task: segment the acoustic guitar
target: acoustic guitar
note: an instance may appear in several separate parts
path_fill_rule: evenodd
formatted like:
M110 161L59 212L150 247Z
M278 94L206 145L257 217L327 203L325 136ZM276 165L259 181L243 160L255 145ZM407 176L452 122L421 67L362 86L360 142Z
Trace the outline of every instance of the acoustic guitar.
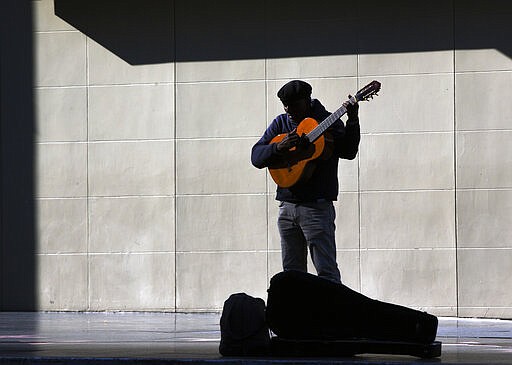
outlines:
M273 179L278 186L284 188L288 188L307 180L311 175L315 167L315 160L329 158L331 152L329 139L325 133L329 127L333 125L336 121L348 111L343 105L323 121L319 124L314 118L306 118L298 124L296 132L301 137L298 145L291 148L283 159L269 167L269 171ZM374 80L360 90L352 97L347 101L353 104L373 98L380 91L381 83ZM270 144L281 142L288 134L284 133L276 136L270 141Z

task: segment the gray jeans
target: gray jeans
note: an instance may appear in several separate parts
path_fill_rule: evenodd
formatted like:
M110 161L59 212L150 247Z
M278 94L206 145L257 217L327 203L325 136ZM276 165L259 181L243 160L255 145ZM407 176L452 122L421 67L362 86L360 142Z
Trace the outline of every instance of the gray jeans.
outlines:
M281 202L279 210L278 227L281 238L283 270L295 270L307 272L307 249L309 248L310 254L318 276L340 283L341 279L340 272L337 265L336 258L335 229L335 211L332 201L315 203L299 204Z

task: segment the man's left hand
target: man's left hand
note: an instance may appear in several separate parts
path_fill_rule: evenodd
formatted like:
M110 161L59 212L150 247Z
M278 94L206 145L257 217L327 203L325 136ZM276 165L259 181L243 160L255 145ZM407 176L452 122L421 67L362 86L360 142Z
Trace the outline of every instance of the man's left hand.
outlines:
M349 119L358 119L358 113L359 107L358 103L353 104L348 101L344 101L343 105L347 110L347 115ZM351 98L353 97L350 95L348 95L349 100Z

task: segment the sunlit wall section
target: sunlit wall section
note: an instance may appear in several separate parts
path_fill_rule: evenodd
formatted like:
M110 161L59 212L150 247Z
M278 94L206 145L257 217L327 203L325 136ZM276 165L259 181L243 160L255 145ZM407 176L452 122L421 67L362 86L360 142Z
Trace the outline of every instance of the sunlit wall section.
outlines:
M33 0L36 79L36 151L38 298L42 310L126 310L205 311L220 310L229 294L242 291L265 299L270 278L281 269L275 186L267 171L254 168L250 161L251 148L277 114L284 112L275 92L288 80L301 78L313 85L313 93L331 112L366 83L378 79L383 85L379 96L360 106L362 139L356 160L339 162L340 189L336 209L338 260L344 284L371 297L447 316L512 317L511 275L512 271L512 210L511 91L510 4L497 0L481 4L475 1L394 2L368 1L364 3L287 1L219 2L158 0L149 5L130 0L117 7L112 2L69 0Z
M175 268L174 243L174 62L146 62L132 35L146 25L147 18L137 17L138 23L128 16L133 1L118 9L108 5L75 1L72 8L60 8L62 1L33 1L35 11L37 124L37 185L38 219L39 301L42 310L175 310L174 289ZM152 9L149 13L164 11L168 12L165 31L169 36L167 48L172 49L170 21L172 7L168 3L165 8ZM122 51L128 49L130 58L123 58L107 47ZM163 26L156 21L162 17L153 17L151 27Z
M512 263L512 117L511 88L512 82L512 46L510 42L511 30L509 20L512 15L512 5L505 1L493 1L485 3L457 1L455 11L455 90L456 178L457 194L456 198L458 295L459 315L465 317L512 318L512 295L508 289L512 284L511 274ZM493 40L491 47L488 41L490 34Z

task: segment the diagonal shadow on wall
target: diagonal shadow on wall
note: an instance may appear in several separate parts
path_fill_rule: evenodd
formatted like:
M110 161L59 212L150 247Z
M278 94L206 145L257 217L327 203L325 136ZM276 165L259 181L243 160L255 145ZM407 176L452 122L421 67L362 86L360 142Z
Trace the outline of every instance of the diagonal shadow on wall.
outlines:
M55 0L55 14L126 61L131 64L149 64L170 62L173 58L172 49L173 45L171 28L172 22L171 2L167 0L138 1L130 0L125 1L75 0Z
M511 26L512 2L504 0L491 0L484 2L472 0L439 0L416 2L405 0L352 2L331 0L318 2L282 0L278 1L249 1L223 0L212 2L197 0L108 1L96 0L55 0L55 14L130 64L146 64L168 62L251 59L333 55L437 51L457 49L495 49L512 58Z

